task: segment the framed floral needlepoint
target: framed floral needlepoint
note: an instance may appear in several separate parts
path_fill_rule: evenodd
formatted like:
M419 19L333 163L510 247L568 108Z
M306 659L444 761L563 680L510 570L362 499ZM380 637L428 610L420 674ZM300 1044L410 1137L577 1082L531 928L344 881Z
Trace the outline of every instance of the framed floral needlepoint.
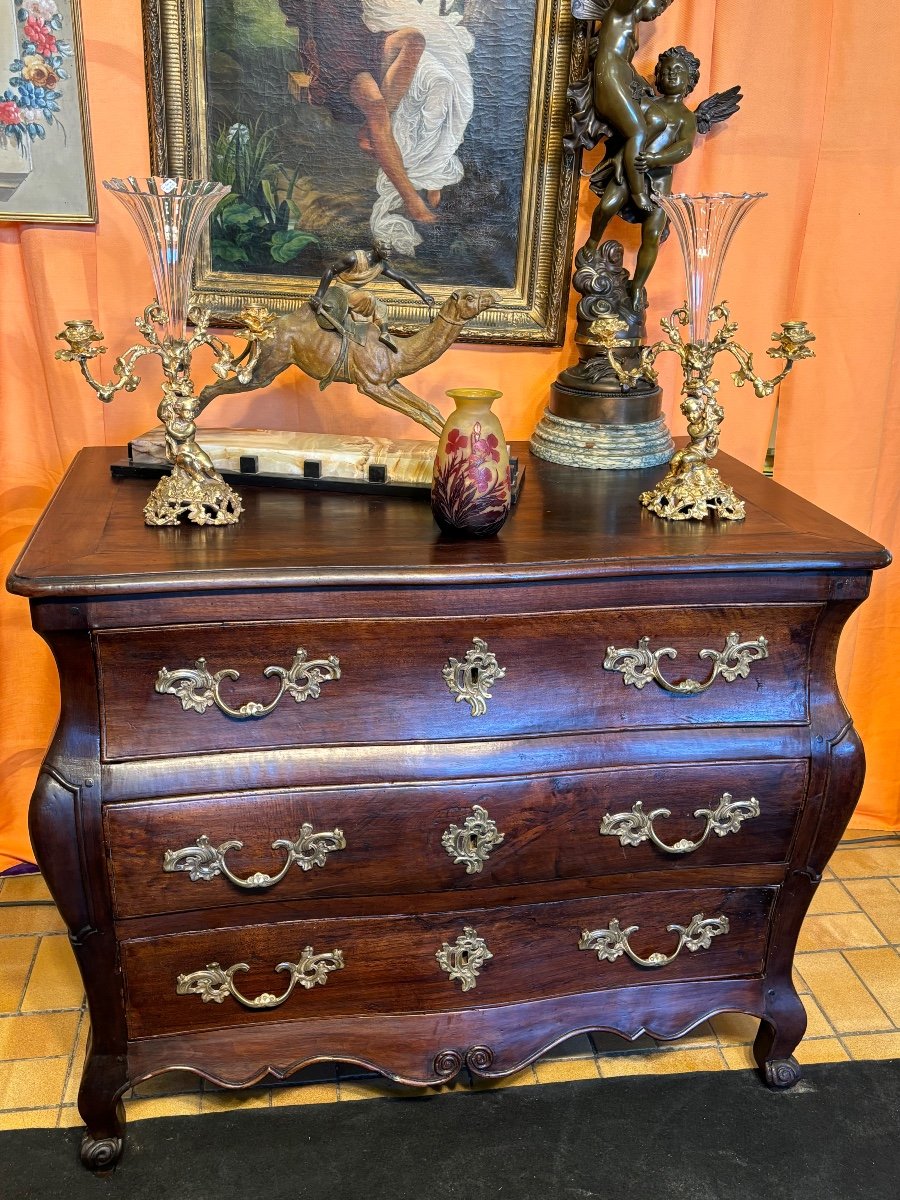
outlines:
M0 0L0 221L71 223L92 223L96 221L96 199L90 138L79 0Z

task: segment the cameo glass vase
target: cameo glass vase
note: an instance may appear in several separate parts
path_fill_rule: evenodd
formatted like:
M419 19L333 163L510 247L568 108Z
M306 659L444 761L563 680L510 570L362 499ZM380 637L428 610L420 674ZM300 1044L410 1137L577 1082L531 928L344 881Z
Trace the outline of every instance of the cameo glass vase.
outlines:
M486 537L497 533L506 521L511 507L511 489L509 456L505 436L498 418L492 411L492 405L503 393L488 389L464 388L447 392L456 405L443 427L436 456L431 493L432 512L442 531L447 534L465 537Z
M746 215L766 193L720 194L691 194L655 195L654 199L663 208L678 236L684 264L688 298L687 305L690 322L690 341L696 345L706 345L709 341L712 314L717 302L717 294L724 262L733 237Z

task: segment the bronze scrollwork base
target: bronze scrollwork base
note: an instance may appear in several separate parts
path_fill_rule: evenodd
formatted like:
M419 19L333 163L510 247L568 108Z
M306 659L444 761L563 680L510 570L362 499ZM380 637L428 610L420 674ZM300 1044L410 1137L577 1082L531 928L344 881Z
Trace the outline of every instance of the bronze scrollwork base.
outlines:
M243 510L241 497L218 475L200 480L193 478L176 466L170 475L163 477L151 493L143 510L146 524L152 526L178 525L183 516L196 525L223 525L237 523Z
M668 473L653 489L640 493L640 503L658 516L673 521L690 520L702 520L711 515L727 520L737 521L745 519L746 509L744 501L738 498L732 487L722 481L718 469L696 459L693 447L688 447L673 456Z

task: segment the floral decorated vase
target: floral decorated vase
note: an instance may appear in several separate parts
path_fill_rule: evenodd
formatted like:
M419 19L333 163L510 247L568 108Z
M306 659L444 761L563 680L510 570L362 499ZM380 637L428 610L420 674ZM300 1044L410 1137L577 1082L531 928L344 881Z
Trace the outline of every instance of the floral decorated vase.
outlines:
M491 410L492 403L503 393L488 389L465 388L452 390L447 393L455 402L455 408L445 423L440 437L434 470L431 493L432 512L442 531L447 534L465 537L486 537L497 533L506 521L511 507L511 488L509 455L505 437L498 418Z

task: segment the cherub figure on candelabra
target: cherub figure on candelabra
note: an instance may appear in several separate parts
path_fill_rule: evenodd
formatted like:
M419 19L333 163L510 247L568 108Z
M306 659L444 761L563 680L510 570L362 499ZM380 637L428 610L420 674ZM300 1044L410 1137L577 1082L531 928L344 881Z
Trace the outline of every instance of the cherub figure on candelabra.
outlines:
M660 322L667 339L641 349L638 367L628 368L619 360L617 339L622 323L611 317L597 323L597 333L609 365L624 388L629 390L642 380L656 381L655 360L664 352L676 353L684 373L682 413L686 419L690 443L672 456L667 475L652 489L641 494L640 502L658 516L673 520L702 520L711 514L730 520L743 520L746 506L710 463L719 451L720 428L726 412L717 399L720 383L712 374L717 356L728 352L739 365L731 377L737 387L750 383L759 398L769 397L792 370L795 363L815 357L810 345L816 339L803 321L786 322L772 337L775 344L767 350L768 357L785 362L784 368L773 378L766 380L755 372L753 355L734 339L739 329L725 303L711 308L703 324L720 323L713 336L700 341L683 337L680 329L695 325L696 318L686 306Z
M90 319L69 320L57 338L69 347L56 353L57 359L78 363L83 377L102 402L109 403L119 391L134 392L141 382L134 369L140 358L153 354L160 359L165 379L157 416L164 427L167 458L173 471L162 478L144 506L145 524L152 526L177 525L182 517L197 525L221 525L237 523L242 509L241 500L216 470L209 456L196 443L196 417L203 407L195 393L191 372L194 353L204 345L214 352L213 372L223 381L233 378L246 382L252 376L264 344L274 337L270 328L275 316L262 306L250 305L241 312L241 326L234 334L246 344L237 358L228 343L208 330L212 315L191 301L192 266L201 235L213 210L231 188L210 181L155 177L142 180L132 177L104 181L104 187L125 204L141 231L149 256L157 299L134 322L145 343L132 346L113 363L114 382L101 382L94 377L89 362L107 352L102 337Z

